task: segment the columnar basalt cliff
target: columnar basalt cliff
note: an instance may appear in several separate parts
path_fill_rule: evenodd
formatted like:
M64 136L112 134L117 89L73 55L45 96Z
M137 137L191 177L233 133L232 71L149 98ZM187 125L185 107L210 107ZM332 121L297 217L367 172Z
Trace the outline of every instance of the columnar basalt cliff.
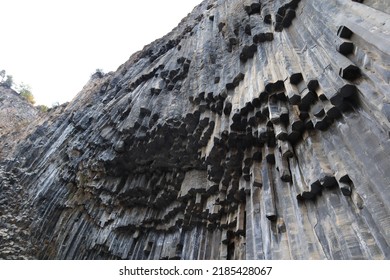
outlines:
M1 189L11 184L23 189L20 209L29 214L23 225L28 233L13 243L24 244L25 252L8 250L8 256L0 251L0 258L27 256L42 259L390 259L390 229L390 9L387 1L313 0L261 0L206 0L194 9L172 32L135 54L115 72L103 76L95 75L73 101L56 113L52 113L17 146L13 155L2 159Z

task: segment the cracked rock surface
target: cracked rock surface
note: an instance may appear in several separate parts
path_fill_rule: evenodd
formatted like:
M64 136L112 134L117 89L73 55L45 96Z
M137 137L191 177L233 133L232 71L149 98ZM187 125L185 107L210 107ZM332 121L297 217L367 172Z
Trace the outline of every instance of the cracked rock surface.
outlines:
M148 45L113 72L100 77L93 77L73 101L50 113L15 147L13 154L0 159L0 200L12 202L13 207L0 201L0 217L10 222L12 213L20 213L20 221L13 221L20 232L11 234L0 227L0 239L14 238L0 249L0 258L77 259L390 259L390 96L388 91L390 78L390 15L386 1L311 0L305 1L206 0L194 9L172 32ZM18 200L15 191L24 197ZM11 184L18 187L9 192Z

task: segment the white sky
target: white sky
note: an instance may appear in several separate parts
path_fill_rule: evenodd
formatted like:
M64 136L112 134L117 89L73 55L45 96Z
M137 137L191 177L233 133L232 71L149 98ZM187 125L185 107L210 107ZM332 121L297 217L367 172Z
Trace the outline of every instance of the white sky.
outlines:
M43 104L50 106L55 102L63 103L72 99L82 88L97 68L102 68L105 72L114 71L135 52L142 49L145 45L163 36L174 28L201 0L0 0L0 69L6 70L7 74L12 75L16 83L22 82L31 86L33 94L36 100L36 105Z

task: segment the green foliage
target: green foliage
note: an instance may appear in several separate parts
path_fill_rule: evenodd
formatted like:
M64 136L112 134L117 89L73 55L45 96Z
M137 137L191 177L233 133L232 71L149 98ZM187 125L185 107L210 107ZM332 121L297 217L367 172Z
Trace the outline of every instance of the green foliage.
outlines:
M29 103L33 105L35 104L35 100L34 97L31 92L25 91L19 94L21 95L21 96L26 99Z
M33 105L35 104L35 99L31 91L31 87L27 84L21 83L20 85L16 85L14 89L28 102ZM0 70L0 86L11 88L14 86L13 76L11 75L6 75L6 71L4 70ZM46 112L48 111L48 107L44 105L40 105L36 107L42 112Z
M36 107L39 111L44 113L48 112L49 108L48 106L44 105L37 105Z
M31 91L31 87L30 86L23 83L21 83L18 87L19 94L31 104L35 104L35 100L33 95Z

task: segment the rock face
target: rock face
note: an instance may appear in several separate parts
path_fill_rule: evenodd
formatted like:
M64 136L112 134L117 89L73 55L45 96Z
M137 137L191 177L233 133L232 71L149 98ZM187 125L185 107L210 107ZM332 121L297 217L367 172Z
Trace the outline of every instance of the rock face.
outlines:
M29 132L29 128L34 129L34 121L38 120L39 114L38 110L21 97L18 93L13 90L4 86L0 85L0 142L2 145L0 152L0 159L8 156L12 151L12 149L15 145L15 141L25 138Z
M30 217L28 211L28 207L25 207L24 200L27 196L25 194L22 186L18 182L18 176L12 172L5 172L5 163L0 164L0 258L11 259L15 258L20 259L26 259L34 257L28 254L25 249L32 246L28 237L30 234L29 227ZM0 160L12 154L16 142L24 137L34 129L34 121L38 120L39 115L38 111L21 97L18 93L11 89L0 85Z
M24 208L30 207L30 220L27 224L31 246L24 249L31 257L42 259L390 259L390 98L388 89L390 78L390 16L387 1L310 0L300 1L207 0L203 2L170 33L135 54L115 72L92 78L75 99L60 112L51 115L19 144L13 156L3 160L3 175L25 190Z

